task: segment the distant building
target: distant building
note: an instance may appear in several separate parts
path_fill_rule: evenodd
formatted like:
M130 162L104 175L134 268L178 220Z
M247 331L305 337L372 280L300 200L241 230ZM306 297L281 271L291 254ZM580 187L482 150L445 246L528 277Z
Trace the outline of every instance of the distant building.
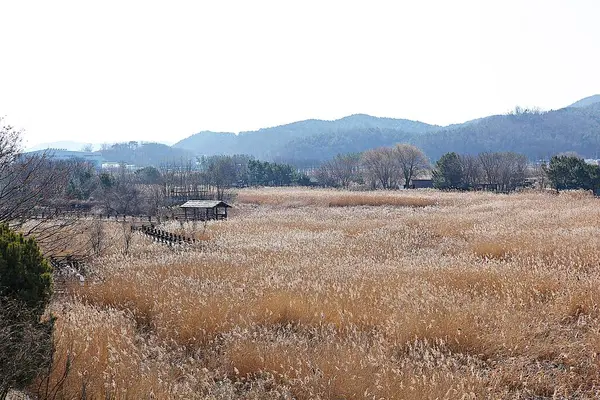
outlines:
M431 179L412 179L410 188L414 189L433 188L433 180Z
M133 164L126 164L118 162L103 162L101 166L102 169L107 170L113 170L111 171L117 170L123 167L128 171L135 171L139 169L141 169L142 168Z
M60 161L79 160L88 162L93 165L97 168L100 169L104 160L100 153L93 152L73 151L62 149L46 149L44 150L40 150L24 153L26 155L45 155L48 159Z
M208 220L220 220L227 219L227 209L232 207L225 202L218 200L190 200L179 206L184 212L183 218L187 221L188 219L205 221Z

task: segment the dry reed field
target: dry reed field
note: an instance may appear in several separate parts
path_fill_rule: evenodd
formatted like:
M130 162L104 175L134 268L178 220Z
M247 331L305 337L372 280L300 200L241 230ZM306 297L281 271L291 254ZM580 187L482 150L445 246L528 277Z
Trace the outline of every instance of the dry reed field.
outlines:
M497 195L485 193L444 193L432 191L362 192L295 189L241 190L229 221L179 225L171 221L160 228L195 235L203 240L195 248L173 249L136 235L126 256L119 247L123 230L116 224L106 223L106 235L113 243L92 264L84 286L74 282L51 305L57 319L55 363L50 386L60 387L56 398L201 399L487 399L598 398L600 390L600 201L583 193Z

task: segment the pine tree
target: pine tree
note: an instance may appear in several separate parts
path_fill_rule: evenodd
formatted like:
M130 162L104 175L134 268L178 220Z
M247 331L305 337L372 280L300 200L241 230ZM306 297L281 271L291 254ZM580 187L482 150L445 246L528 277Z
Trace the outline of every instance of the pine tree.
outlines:
M7 297L21 302L29 308L37 310L42 313L52 294L52 269L41 253L37 244L32 238L26 238L10 229L7 225L3 224L0 228L0 297Z
M4 399L11 388L24 389L42 372L46 370L50 362L52 353L52 340L53 318L41 322L41 317L50 299L52 292L52 269L41 253L34 239L27 239L12 230L4 223L0 228L0 399Z
M461 188L465 185L464 180L462 164L459 155L453 152L444 154L437 162L433 174L433 183L435 188L442 189L456 189Z

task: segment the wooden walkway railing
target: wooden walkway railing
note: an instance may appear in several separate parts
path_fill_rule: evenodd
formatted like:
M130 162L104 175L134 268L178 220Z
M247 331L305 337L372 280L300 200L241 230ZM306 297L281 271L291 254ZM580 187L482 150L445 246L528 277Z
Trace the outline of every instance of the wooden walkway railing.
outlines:
M54 269L54 281L55 285L54 290L54 294L61 295L66 293L65 282L73 279L78 280L82 286L85 282L85 272L86 258L85 256L71 255L63 255L61 256L51 256L47 259Z
M139 226L132 226L131 229L134 232L138 232L142 234L152 238L155 242L170 245L180 245L189 244L189 245L197 243L197 239L183 235L179 235L169 232L162 230L157 229L152 225L143 225Z
M48 260L52 266L56 269L67 268L71 268L75 269L79 271L85 266L85 262L86 256L70 255L63 255L61 256L49 256Z
M174 212L169 215L156 216L142 215L103 214L97 214L81 212L61 212L63 213L47 214L41 213L27 216L27 218L35 220L41 220L54 218L71 219L73 220L88 219L123 222L147 222L151 223L164 221L177 220L178 215Z

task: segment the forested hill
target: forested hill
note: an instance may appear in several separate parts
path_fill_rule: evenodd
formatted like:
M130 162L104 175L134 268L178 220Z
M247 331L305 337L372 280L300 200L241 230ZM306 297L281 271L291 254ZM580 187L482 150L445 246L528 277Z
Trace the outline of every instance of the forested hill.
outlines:
M593 158L600 156L600 103L596 103L586 107L571 107L544 113L530 112L513 115L503 115L488 117L472 124L463 125L451 130L443 130L426 134L413 138L413 143L422 148L431 159L437 159L444 153L450 151L475 154L484 151L514 151L524 154L531 160L546 158L558 153L568 151L574 151L583 156Z
M600 103L600 95L593 95L580 100L570 105L569 107L585 107L596 104Z
M293 148L293 143L300 143L304 139L323 137L334 137L353 132L365 132L381 130L408 133L416 135L439 129L442 127L409 120L386 118L380 118L362 114L358 114L332 121L316 120L307 120L275 127L261 129L256 131L242 132L238 135L231 133L223 133L204 131L191 136L173 145L173 147L186 149L198 154L208 155L221 154L250 154L256 157L267 159L288 158L291 153L299 153ZM300 152L298 157L306 158L312 155ZM314 149L310 148L309 153Z
M420 122L398 119L372 117L367 115L354 115L334 121L308 120L236 135L232 133L201 132L177 143L173 147L186 149L195 154L213 155L218 154L248 154L260 159L289 162L299 165L312 165L331 158L340 153L358 152L381 146L389 146L399 142L411 143L421 147L432 160L439 158L443 153L451 151L475 154L485 151L515 151L524 154L532 160L543 158L565 151L574 151L586 157L600 158L600 94L580 100L567 108L546 112L521 110L507 115L496 115L446 127L441 127Z
M114 144L99 151L99 152L106 161L117 162L122 162L128 164L133 164L139 166L159 166L166 163L179 163L195 158L192 153L184 149L175 148L159 143L141 143L133 141L132 142L118 143Z

